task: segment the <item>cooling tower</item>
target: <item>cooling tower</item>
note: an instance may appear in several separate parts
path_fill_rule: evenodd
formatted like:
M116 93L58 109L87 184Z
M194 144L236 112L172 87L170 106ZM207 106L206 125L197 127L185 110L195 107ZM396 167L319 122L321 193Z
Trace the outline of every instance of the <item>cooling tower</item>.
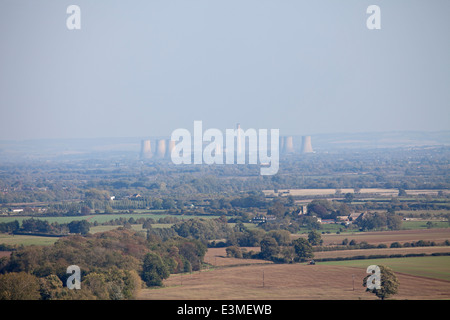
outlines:
M156 157L159 158L164 158L166 154L166 140L164 139L159 139L161 140L157 140L156 151Z
M286 139L285 140L284 145L285 153L294 153L293 138L292 136L288 136L284 138Z
M168 139L167 142L166 155L164 156L168 159L171 159L171 153L175 146L175 141L173 140Z
M148 159L152 158L153 154L151 150L151 141L149 140L142 140L141 143L141 149L140 158L143 159Z
M285 148L285 137L281 136L279 138L279 151L280 149L281 153L285 153L284 146Z
M314 152L312 148L311 141L311 136L302 136L302 144L301 153L312 153Z

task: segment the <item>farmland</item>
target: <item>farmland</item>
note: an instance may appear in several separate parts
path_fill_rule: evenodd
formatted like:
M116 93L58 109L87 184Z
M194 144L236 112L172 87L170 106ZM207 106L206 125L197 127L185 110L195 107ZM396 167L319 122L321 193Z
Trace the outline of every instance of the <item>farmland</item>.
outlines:
M365 241L371 244L377 245L380 244L389 244L393 242L397 242L401 243L422 240L441 242L450 239L450 228L437 228L435 229L426 229L404 230L387 231L367 232L357 232L337 234L327 234L321 235L325 245L334 245L341 244L344 239L353 239L359 242ZM306 237L306 235L297 235L293 235L293 238Z
M346 193L354 193L356 189L352 188L347 188L327 189L322 188L320 189L287 189L267 190L262 190L266 196L300 196L304 197L313 196L332 196L336 194L336 192L345 194ZM387 197L398 196L398 189L376 188L363 188L358 190L358 194L365 195L374 195ZM408 190L408 195L417 195L421 194L436 195L438 194L439 190L417 190Z
M401 283L401 291L393 299L448 299L450 293L447 274L450 233L450 196L448 192L448 157L439 150L402 150L397 153L355 154L317 154L306 157L285 158L279 174L273 177L254 176L253 167L179 167L164 163L109 162L103 161L85 163L78 161L45 165L11 163L0 167L0 228L1 257L8 257L10 253L16 251L10 258L1 260L2 272L16 272L31 264L36 272L25 269L32 276L41 278L62 270L75 259L66 248L94 242L103 249L87 246L77 254L89 262L83 268L90 268L93 263L99 265L103 276L112 272L104 266L101 253L115 250L105 261L119 259L108 267L120 265L121 272L131 272L144 283L138 299L376 299L373 295L366 293L361 285L367 263L392 263ZM112 291L105 295L87 283L99 275L86 271L86 293L90 297L116 297ZM303 261L311 259L310 254L302 256L301 243L314 254L317 265L306 265ZM66 256L66 260L48 260L45 254L54 251ZM152 264L161 265L158 274L151 272ZM310 233L320 237L319 242L309 238ZM53 298L64 298L57 289ZM134 257L120 261L127 254ZM397 261L397 256L408 257ZM62 273L56 275L64 281Z
M365 260L356 265L348 264L337 265L324 263L313 266L304 264L293 264L283 265L273 264L236 266L216 269L189 274L175 275L166 280L162 288L141 290L137 299L193 299L197 300L220 299L260 299L315 300L376 299L373 295L366 293L361 281L366 274L365 268L375 261ZM450 299L450 281L441 279L447 275L450 257L422 257L420 258L404 258L403 267L396 274L400 282L399 293L392 299Z
M59 239L56 237L45 237L41 236L23 235L16 235L0 234L0 244L13 245L50 245L57 241Z
M368 265L384 265L392 268L394 272L407 274L420 277L439 279L445 281L449 287L450 285L450 256L441 256L437 257L420 257L398 258L380 259L358 260L339 261L321 262L317 263L320 265L341 266L345 266L359 268L367 268Z

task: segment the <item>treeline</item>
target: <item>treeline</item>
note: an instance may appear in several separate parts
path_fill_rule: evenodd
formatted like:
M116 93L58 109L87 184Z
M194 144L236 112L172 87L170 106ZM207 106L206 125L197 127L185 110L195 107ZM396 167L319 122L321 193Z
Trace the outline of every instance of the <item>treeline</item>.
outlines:
M46 220L45 220L31 218L23 220L21 224L16 220L6 223L0 223L0 233L10 233L17 234L22 233L29 234L52 235L66 235L70 233L75 234L81 234L83 235L88 233L90 229L90 223L85 220L78 221L74 221L67 223L60 224L57 222L50 223Z
M0 299L41 299L45 300L62 299L129 299L134 297L138 290L145 286L158 286L162 284L162 280L168 277L170 273L187 272L200 269L206 250L206 246L197 240L176 237L163 241L156 236L142 237L138 233L122 228L111 231L88 236L70 236L59 239L56 243L50 246L31 246L20 248L12 253L10 258L0 258ZM66 287L66 282L69 276L66 268L71 265L78 265L81 270L81 290L71 290ZM17 290L21 285L23 290Z

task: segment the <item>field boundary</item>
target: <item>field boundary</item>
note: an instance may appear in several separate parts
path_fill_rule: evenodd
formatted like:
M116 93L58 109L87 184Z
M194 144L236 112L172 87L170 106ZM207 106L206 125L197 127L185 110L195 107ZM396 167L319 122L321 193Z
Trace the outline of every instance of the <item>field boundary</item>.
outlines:
M360 255L348 257L338 257L311 259L317 262L341 261L351 260L355 260L378 259L401 258L417 257L438 256L450 256L450 252L438 252L429 254L425 253L416 253L400 254L382 255L384 254L370 255Z

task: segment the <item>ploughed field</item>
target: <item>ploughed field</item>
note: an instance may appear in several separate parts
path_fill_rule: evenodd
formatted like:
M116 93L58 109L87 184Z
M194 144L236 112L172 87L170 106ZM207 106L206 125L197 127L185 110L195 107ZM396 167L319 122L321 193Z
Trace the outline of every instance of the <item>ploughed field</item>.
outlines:
M294 300L322 300L337 299L342 300L377 299L373 294L367 293L362 285L363 279L366 275L366 267L375 261L369 260L358 260L358 266L351 266L351 261L345 261L348 265L318 264L314 265L300 264L258 264L224 267L187 274L172 275L164 281L164 287L155 289L142 289L137 299L181 299L204 300L250 299L275 300L279 299ZM408 273L408 268L421 275L420 268L435 267L441 273L449 273L450 257L438 257L400 258L403 273L393 268L400 282L399 293L392 299L450 299L450 281L445 280L441 277L435 277L429 272L427 277ZM393 261L399 259L384 259Z

